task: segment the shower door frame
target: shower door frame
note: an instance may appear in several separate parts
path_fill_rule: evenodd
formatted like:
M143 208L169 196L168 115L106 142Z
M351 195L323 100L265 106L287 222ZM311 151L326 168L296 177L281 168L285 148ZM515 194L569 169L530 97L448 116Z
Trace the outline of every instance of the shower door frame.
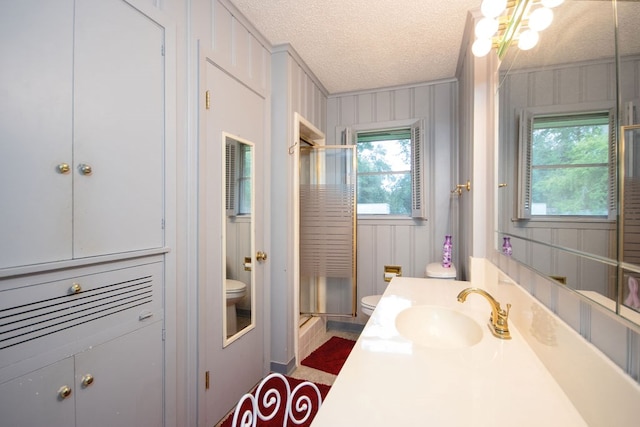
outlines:
M350 288L351 296L350 312L343 311L331 312L326 311L327 293L325 287L324 291L322 285L326 283L327 276L316 277L316 286L320 287L316 291L316 309L302 312L300 302L302 293L301 289L302 267L301 257L302 245L302 231L301 222L302 208L298 205L298 239L297 244L298 250L298 262L297 281L299 313L314 316L347 317L355 317L357 313L357 161L355 145L322 145L304 140L308 144L303 147L299 143L298 156L298 162L299 166L297 192L298 203L300 203L300 193L301 189L300 176L302 172L300 151L304 149L309 150L340 151L351 151L351 165L344 168L342 178L348 175L347 170L351 171L353 190L351 225L352 232L351 237L351 277L333 277L337 279L351 279L351 284ZM316 184L326 176L326 166L324 162L320 162L315 165Z
M311 147L333 147L333 149L348 148L355 150L355 146L337 145L326 145L324 134L298 113L294 113L294 143L289 150L292 159L293 191L292 195L294 212L293 222L294 234L293 272L294 302L294 314L297 320L301 315L300 307L300 208L300 149L302 144ZM315 313L310 316L355 317L357 313L357 214L355 210L357 206L357 194L354 201L353 230L353 257L351 314ZM357 177L357 159L354 152L353 161L353 172ZM296 332L295 345L297 355L297 341L298 335Z

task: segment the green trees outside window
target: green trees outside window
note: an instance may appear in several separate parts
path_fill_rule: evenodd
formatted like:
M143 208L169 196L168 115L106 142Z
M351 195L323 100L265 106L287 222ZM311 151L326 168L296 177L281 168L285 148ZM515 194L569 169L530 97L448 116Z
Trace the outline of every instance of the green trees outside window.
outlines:
M400 129L370 132L358 132L357 137L358 199L358 214L411 216L411 128Z
M537 117L533 119L531 154L531 215L568 216L607 216L609 195L609 149L610 141L608 112L573 116L549 117Z

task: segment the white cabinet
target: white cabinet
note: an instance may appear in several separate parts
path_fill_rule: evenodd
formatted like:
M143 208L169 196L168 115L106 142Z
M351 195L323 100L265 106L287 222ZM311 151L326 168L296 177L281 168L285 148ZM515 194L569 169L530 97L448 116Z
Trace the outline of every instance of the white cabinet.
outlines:
M5 287L0 293L0 426L121 426L161 426L163 422L163 323L162 306L163 264L160 255L145 260L123 261L114 264L107 270L100 266L83 267L69 272L49 272L41 275L18 277L0 282Z
M0 384L0 411L2 415L0 423L4 426L21 427L46 426L73 426L75 422L75 410L74 399L70 395L67 399L63 398L63 388L67 387L73 393L72 389L73 371L74 367L73 358L69 357L51 365L4 383Z
M75 387L76 427L150 427L163 425L163 367L161 322L156 322L151 325L91 349L75 356ZM90 375L93 382L88 387L82 384Z
M0 257L0 426L161 426L163 421L163 312L164 258L150 250L164 247L165 29L125 0L22 0L3 2L0 11ZM81 384L88 373L92 384ZM62 397L62 387L68 387L68 396Z
M10 381L0 384L0 402L1 424L14 427L48 426L53 427L127 427L162 426L162 358L161 321L150 325Z
M0 216L0 268L69 258L71 254L72 218L71 204L72 176L58 173L57 164L72 163L73 29L73 0L50 2L34 0L4 2L0 16L0 156L2 163L0 170L0 196L2 203Z
M3 207L0 211L0 269L5 268L163 247L164 129L164 29L124 0L22 0L4 3L0 15L0 156L3 165L0 169L0 195Z

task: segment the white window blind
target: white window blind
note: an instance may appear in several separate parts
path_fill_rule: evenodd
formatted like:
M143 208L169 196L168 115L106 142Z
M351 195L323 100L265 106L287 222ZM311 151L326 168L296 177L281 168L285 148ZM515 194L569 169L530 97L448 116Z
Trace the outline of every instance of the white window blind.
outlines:
M226 190L225 200L227 216L234 216L238 214L237 192L236 188L237 178L237 144L234 142L227 142L225 149L225 192Z
M418 121L411 126L411 140L412 154L411 158L412 164L411 172L412 194L412 212L411 216L415 218L426 218L426 212L424 200L424 195L425 181L423 172L425 155L422 121Z

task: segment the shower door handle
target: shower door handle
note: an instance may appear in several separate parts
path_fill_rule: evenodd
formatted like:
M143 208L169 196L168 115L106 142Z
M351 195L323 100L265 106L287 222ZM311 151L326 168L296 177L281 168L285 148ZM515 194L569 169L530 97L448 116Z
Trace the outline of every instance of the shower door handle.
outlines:
M258 261L266 261L267 259L267 255L266 253L262 251L258 251L256 255L257 262Z

